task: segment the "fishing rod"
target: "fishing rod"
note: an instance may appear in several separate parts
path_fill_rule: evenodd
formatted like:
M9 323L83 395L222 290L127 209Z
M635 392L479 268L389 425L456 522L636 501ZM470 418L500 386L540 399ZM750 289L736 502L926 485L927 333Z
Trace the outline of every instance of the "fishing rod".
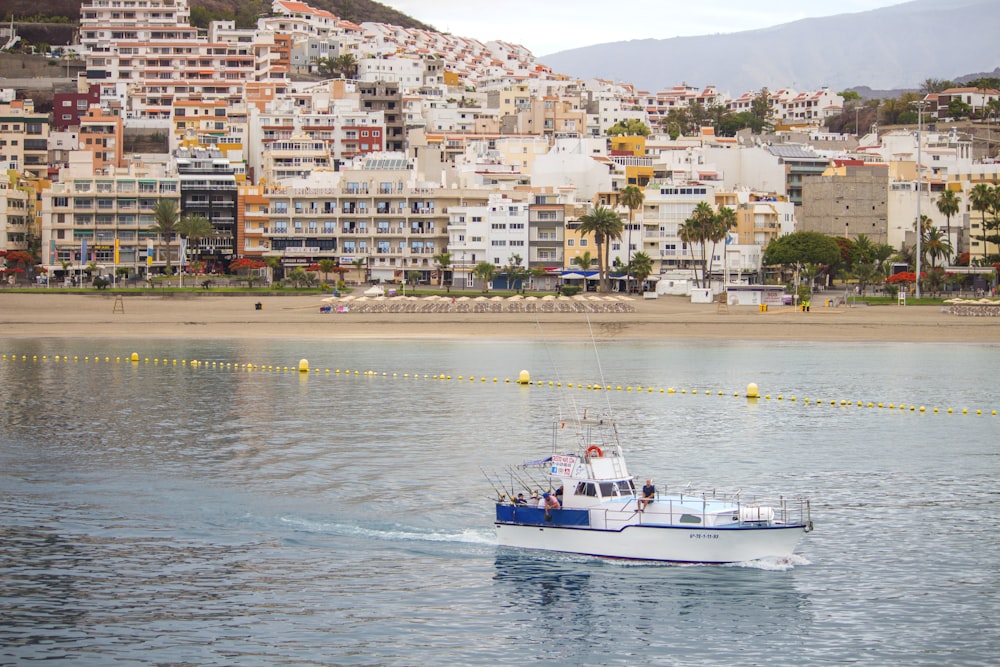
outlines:
M497 495L500 500L506 499L507 495L503 490L503 484L500 480L500 488L498 488L491 475L487 474L485 470L480 466L480 470Z

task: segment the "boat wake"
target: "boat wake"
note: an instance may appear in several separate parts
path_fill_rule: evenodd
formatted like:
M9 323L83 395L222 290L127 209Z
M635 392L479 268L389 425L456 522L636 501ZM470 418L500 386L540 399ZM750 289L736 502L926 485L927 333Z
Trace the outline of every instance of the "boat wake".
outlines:
M440 542L495 545L497 541L492 530L466 528L456 531L422 530L414 527L395 525L375 526L312 520L295 517L283 517L282 522L308 532L320 534L398 542Z
M793 569L796 566L810 565L811 561L800 555L795 554L785 557L764 558L748 561L727 564L726 567L758 569L768 571L785 571Z

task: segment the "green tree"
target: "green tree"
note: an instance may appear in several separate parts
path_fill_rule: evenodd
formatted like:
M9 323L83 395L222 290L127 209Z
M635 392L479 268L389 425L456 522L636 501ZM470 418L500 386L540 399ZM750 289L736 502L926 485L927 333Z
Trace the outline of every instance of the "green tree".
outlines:
M708 269L707 252L707 245L714 233L713 227L716 221L715 213L710 204L702 201L695 207L690 218L685 220L680 230L681 240L691 245L698 244L700 253L700 279L696 278L696 285L708 287L707 276Z
M693 124L688 108L684 107L676 107L669 110L661 121L661 127L668 133L672 140L676 140L679 136L691 133Z
M304 285L308 285L312 282L311 278L315 276L301 267L296 267L288 273L287 279L292 282L293 286L297 288Z
M315 69L317 74L322 77L327 77L332 76L336 69L336 62L334 58L323 56L312 58L311 64Z
M726 240L730 231L736 227L737 221L736 211L728 207L721 207L716 215L714 214L709 227L705 236L706 241L712 242L711 257L714 257L717 244ZM707 286L711 287L711 273L709 273Z
M481 281L483 294L489 291L489 282L496 276L496 267L491 263L486 261L478 262L473 269L472 274Z
M406 277L407 283L412 286L411 291L415 293L420 281L421 277L420 271L415 270L411 270L406 272Z
M523 260L521 255L514 253L508 259L508 263L505 269L507 276L509 286L513 287L518 291L523 293L525 281L530 275L526 267L522 266Z
M432 259L437 264L439 272L439 286L445 284L445 274L451 264L451 254L447 252L434 255ZM451 283L449 280L448 286L450 290Z
M214 235L216 231L215 228L207 218L199 214L192 214L181 218L176 225L176 231L178 235L187 239L190 248L199 247L201 241ZM185 263L186 257L179 258L182 265Z
M638 251L632 258L630 265L630 272L633 276L636 282L637 286L641 286L653 271L653 260L646 252Z
M318 262L319 271L323 274L325 282L329 282L329 273L333 271L337 267L337 263L333 259L325 258Z
M358 63L354 55L347 53L336 57L333 61L333 73L336 73L340 78L353 79L357 78L358 68Z
M945 259L951 256L953 249L949 239L936 227L931 226L925 233L922 242L922 251L930 260L931 269L937 268L937 261L941 259Z
M840 258L840 249L833 237L818 232L808 231L798 231L772 240L765 249L762 261L765 266L780 266L794 269L797 276L806 268L803 274L813 278L821 272L822 266L834 265Z
M263 259L264 265L268 268L269 278L269 283L273 284L275 280L283 279L283 270L281 258L276 256L270 256ZM230 270L232 270L232 266L230 266Z
M949 80L928 78L921 84L920 91L923 95L939 93L950 88L955 87L955 83Z
M983 241L983 264L985 265L987 261L986 236L986 214L993 210L996 197L996 193L993 187L986 183L979 183L970 190L970 203L973 210L980 211L982 215L982 235L978 238Z
M609 251L612 240L620 240L623 230L623 224L620 216L614 211L608 208L597 206L590 212L580 217L580 224L578 229L581 236L593 235L597 253L600 277L600 292L608 293L608 281Z
M165 263L164 273L171 274L170 250L169 246L172 235L176 232L180 217L175 200L161 198L154 207L153 211L154 223L150 230L158 234L163 248Z
M359 277L358 284L362 284L365 280L365 270L367 263L366 259L362 257L356 257L352 262L352 264L358 272Z
M947 107L947 112L948 116L957 119L968 119L972 114L972 108L968 103L956 98L952 98Z
M591 267L595 261L590 251L585 251L585 252L572 258L570 263L577 266L582 270L587 272Z
M951 217L959 212L960 206L959 199L953 190L947 189L941 193L936 202L936 205L939 212L946 217L946 239L950 242L951 238L950 225L950 221ZM950 258L947 258L950 262Z
M751 114L762 123L762 128L769 130L773 128L773 99L767 87L764 87L754 98L751 103Z
M637 119L630 118L618 122L606 130L606 135L611 136L648 136L651 131L648 125Z

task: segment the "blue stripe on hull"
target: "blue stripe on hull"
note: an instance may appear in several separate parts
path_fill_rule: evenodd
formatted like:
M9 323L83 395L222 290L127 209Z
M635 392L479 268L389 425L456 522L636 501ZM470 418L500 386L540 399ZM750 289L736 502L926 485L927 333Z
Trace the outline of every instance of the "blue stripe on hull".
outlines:
M563 509L549 511L547 518L545 510L533 507L496 504L496 519L497 523L520 525L563 527L580 527L589 528L589 510Z

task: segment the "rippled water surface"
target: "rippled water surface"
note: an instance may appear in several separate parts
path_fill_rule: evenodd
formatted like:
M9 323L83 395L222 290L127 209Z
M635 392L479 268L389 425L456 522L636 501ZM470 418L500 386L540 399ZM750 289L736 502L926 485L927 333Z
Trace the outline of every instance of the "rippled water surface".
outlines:
M0 663L263 665L565 664L776 665L980 665L994 662L998 646L1000 416L1000 346L598 342L529 342L152 341L0 340L0 387ZM633 472L669 488L687 484L812 497L816 531L805 537L794 560L721 567L643 564L501 549L493 543L491 487L482 473L547 452L548 421L559 410L611 408L621 423ZM753 403L737 396L752 381L769 397ZM507 384L524 368L544 386ZM292 373L301 358L317 373ZM576 385L611 385L609 394Z

